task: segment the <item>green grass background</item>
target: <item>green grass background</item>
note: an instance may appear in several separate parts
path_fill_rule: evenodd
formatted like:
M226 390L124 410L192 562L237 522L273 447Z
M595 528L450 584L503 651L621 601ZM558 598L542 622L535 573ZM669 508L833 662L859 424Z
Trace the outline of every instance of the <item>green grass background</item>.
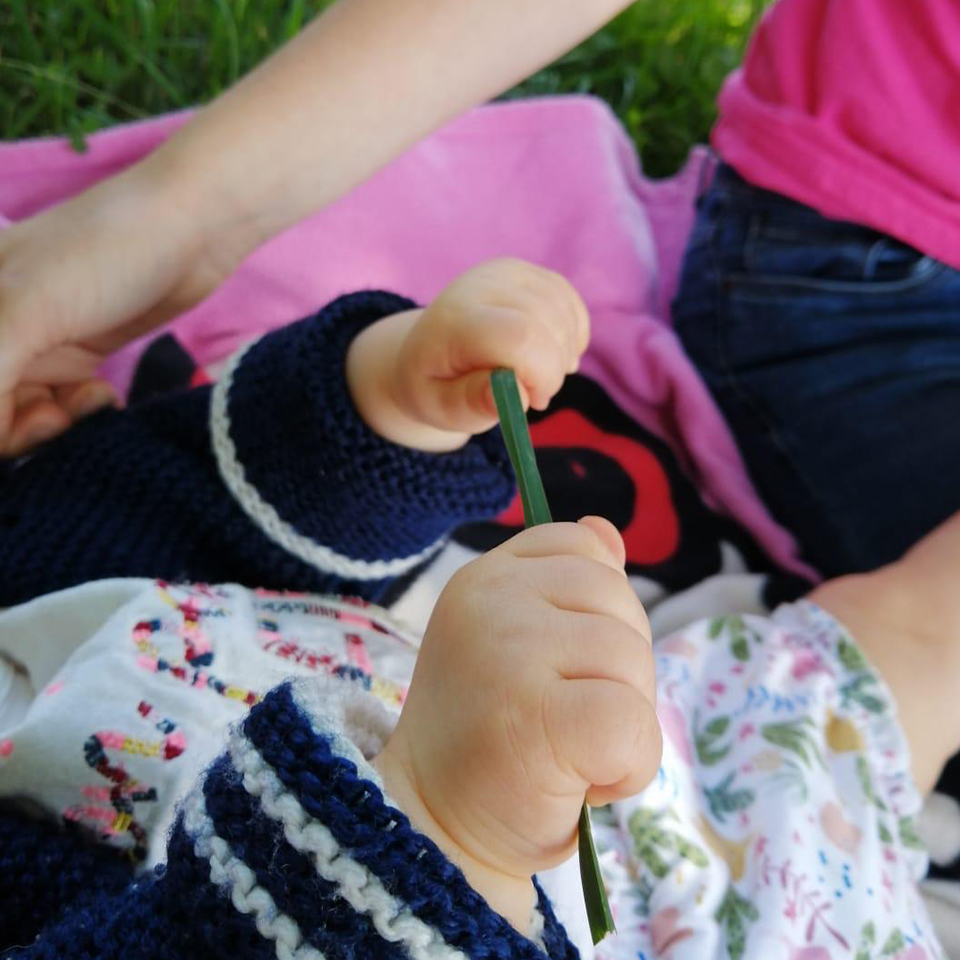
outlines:
M216 95L296 31L331 0L0 0L0 140L50 134L68 134L81 147L85 135L106 125L200 103ZM584 92L596 93L612 105L638 144L647 172L658 177L676 171L692 144L705 140L715 114L714 99L724 76L738 63L751 28L769 0L641 0L595 37L511 92L508 96Z

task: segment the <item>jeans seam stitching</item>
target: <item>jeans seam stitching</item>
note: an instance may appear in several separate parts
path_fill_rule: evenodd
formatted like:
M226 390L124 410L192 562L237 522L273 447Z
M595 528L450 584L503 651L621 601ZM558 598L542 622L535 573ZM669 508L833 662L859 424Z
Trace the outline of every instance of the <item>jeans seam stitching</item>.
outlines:
M845 293L867 296L888 296L913 292L940 279L945 273L948 265L931 257L926 257L923 262L930 264L906 280L892 281L851 281L807 279L797 275L771 276L757 276L746 273L732 271L727 274L727 279L757 288L790 287L804 290L838 294ZM755 301L762 298L749 298Z

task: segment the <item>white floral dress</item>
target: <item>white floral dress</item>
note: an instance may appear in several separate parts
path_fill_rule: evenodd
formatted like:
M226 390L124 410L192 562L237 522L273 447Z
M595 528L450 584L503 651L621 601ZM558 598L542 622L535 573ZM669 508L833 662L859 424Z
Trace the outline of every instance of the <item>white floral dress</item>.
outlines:
M603 860L619 934L597 947L598 960L720 960L926 960L943 956L916 886L926 869L926 856L911 824L922 803L911 777L907 745L895 715L891 695L844 628L814 603L803 601L779 608L771 617L738 616L702 621L657 643L658 711L664 735L663 762L656 781L640 796L614 806L615 824L598 828L598 839L609 846Z

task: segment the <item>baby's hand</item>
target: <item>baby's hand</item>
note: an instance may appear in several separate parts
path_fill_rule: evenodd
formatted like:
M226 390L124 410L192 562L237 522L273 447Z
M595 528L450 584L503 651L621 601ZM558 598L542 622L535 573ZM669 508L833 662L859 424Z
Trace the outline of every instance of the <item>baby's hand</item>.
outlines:
M523 904L521 890L530 888L530 875L564 861L575 849L579 811L584 800L597 805L637 793L652 779L660 762L661 738L654 708L655 680L647 616L623 572L624 550L615 528L597 517L574 523L556 523L526 531L456 573L437 603L421 649L409 695L397 728L377 762L388 788L417 824L454 858L488 901L523 929L532 893Z
M590 336L587 310L573 287L557 273L517 260L497 260L478 266L451 283L428 308L386 318L361 333L352 344L347 359L347 380L357 408L369 426L386 438L407 446L437 452L461 447L471 435L495 426L497 417L489 382L490 371L501 366L515 369L524 404L543 410L569 373L575 370Z

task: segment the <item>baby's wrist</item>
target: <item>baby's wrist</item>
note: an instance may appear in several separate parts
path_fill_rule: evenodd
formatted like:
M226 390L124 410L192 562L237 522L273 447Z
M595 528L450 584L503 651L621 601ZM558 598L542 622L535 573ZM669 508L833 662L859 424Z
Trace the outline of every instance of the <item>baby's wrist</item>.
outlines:
M517 876L480 860L464 849L438 821L431 809L430 796L418 781L395 736L373 761L373 765L382 778L387 794L409 818L416 829L430 838L461 871L469 883L486 901L490 907L506 919L524 936L530 937L533 931L537 896L531 877Z
M427 452L450 452L461 448L470 438L470 434L441 430L420 420L410 411L399 396L397 370L398 357L405 338L422 314L423 310L412 310L384 318L363 330L350 345L346 360L346 379L354 404L365 423L381 437L396 444Z

